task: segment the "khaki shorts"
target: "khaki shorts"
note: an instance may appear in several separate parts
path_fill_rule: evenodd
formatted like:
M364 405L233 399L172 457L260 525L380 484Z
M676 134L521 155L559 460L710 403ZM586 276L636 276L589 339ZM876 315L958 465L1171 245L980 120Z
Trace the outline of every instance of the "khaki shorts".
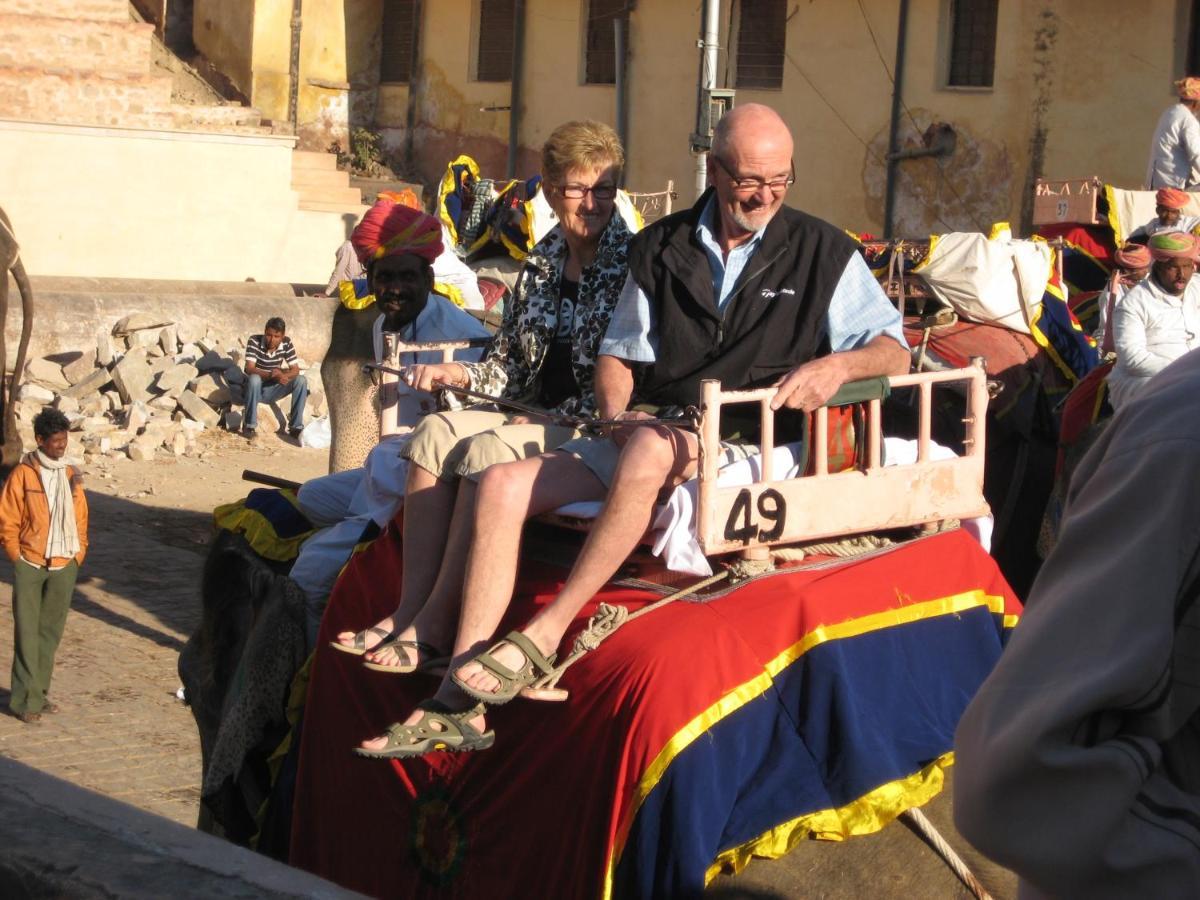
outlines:
M446 482L466 477L475 480L488 466L525 459L556 448L580 434L579 430L566 426L527 424L508 424L513 416L503 413L468 409L430 415L421 420L401 454L411 461Z
M567 441L558 447L559 451L568 453L583 462L608 490L612 485L622 449L610 438L582 436ZM718 462L719 468L756 455L760 452L757 445L732 442L721 442L721 456Z

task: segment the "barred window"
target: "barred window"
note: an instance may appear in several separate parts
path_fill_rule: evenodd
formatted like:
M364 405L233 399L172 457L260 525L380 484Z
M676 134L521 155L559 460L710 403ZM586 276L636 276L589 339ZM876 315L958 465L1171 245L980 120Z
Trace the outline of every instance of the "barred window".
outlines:
M414 0L384 0L382 15L380 77L380 82L406 84L411 81L413 48L416 24Z
M626 16L627 0L588 0L585 55L585 84L614 84L616 79L616 69L614 21L620 21L623 29L627 28L628 20Z
M479 14L476 65L476 81L497 82L511 81L512 77L515 7L514 0L479 0Z
M950 63L947 84L951 86L993 87L998 8L998 0L951 0L951 44Z
M786 14L786 0L740 0L739 7L735 87L739 88L758 89L781 89L785 54Z

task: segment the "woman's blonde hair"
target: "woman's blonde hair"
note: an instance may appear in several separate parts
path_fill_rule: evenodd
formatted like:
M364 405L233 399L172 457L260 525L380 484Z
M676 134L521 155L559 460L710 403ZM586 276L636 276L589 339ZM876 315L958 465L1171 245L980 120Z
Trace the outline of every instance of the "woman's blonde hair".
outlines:
M625 162L623 147L617 134L610 126L596 121L587 120L567 122L557 127L546 140L542 150L542 176L551 185L561 185L570 171L593 169L611 165L619 176Z

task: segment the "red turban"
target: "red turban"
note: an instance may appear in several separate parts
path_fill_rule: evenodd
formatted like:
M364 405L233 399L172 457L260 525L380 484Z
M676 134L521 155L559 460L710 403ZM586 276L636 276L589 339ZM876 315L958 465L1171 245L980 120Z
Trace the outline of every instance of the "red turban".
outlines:
M1183 209L1187 204L1191 198L1191 194L1185 191L1169 187L1158 190L1156 194L1156 205L1162 207L1174 210Z
M1184 258L1195 258L1197 240L1190 233L1174 231L1176 232L1161 232L1151 237L1149 244L1149 250L1155 262Z
M1113 255L1114 262L1122 269L1130 270L1147 268L1151 263L1152 259L1150 251L1146 246L1130 243L1115 251Z
M349 238L360 261L365 265L384 257L409 253L419 256L431 264L443 251L441 224L437 219L423 212L398 203L388 198L380 198L364 216Z
M1178 96L1184 100L1200 100L1200 78L1192 77L1187 77L1174 83Z

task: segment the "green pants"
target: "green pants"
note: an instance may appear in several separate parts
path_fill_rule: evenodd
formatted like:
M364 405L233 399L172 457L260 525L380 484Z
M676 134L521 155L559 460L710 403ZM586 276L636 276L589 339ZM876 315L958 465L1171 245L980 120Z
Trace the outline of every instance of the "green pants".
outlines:
M78 563L73 560L65 567L56 571L36 568L19 559L14 565L14 581L13 604L15 640L11 682L10 708L15 714L40 712L45 705L51 679L56 651L62 636L78 572Z

